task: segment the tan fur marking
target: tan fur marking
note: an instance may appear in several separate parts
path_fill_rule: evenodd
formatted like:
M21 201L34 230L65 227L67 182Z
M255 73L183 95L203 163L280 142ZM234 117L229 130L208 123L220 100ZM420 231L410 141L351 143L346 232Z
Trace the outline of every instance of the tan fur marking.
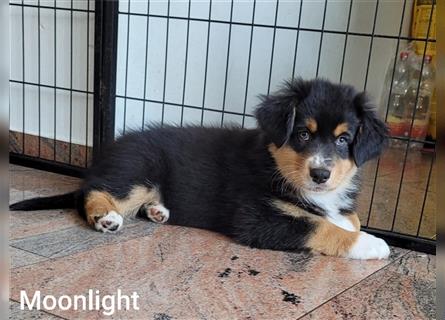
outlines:
M275 161L278 169L280 173L286 180L288 182L296 188L306 185L309 178L308 175L309 170L308 165L307 158L298 153L290 147L286 145L278 148L273 144L269 144L268 149ZM351 159L343 159L339 158L334 162L334 166L331 171L331 177L327 183L330 190L333 190L346 181L350 181L350 180L356 172L357 168L355 162Z
M114 211L123 216L135 213L143 204L150 203L160 203L160 197L159 192L155 189L149 189L144 186L135 186L131 191L127 197L123 199L119 199L104 191L91 191L88 195L85 201L85 209L88 223L93 224L95 223L95 217L101 217L106 215L110 211Z
M310 237L307 243L308 247L315 251L322 253L326 255L344 257L348 254L358 238L360 233L358 232L351 232L337 226L328 221L323 219L324 220L316 222L316 229Z
M309 130L313 133L315 133L317 130L318 126L316 120L314 118L310 118L306 120L306 125Z
M300 218L304 217L313 219L314 221L319 220L323 220L323 218L312 214L295 205L291 203L280 200L274 200L272 203L275 207L279 209L283 214L291 216L296 218Z
M99 217L105 216L109 211L117 211L113 197L109 193L100 191L91 191L88 195L85 201L85 210L88 223L94 225L95 221L94 218Z
M135 213L143 204L150 203L157 204L161 201L159 193L156 189L149 189L144 186L135 186L127 197L123 199L117 199L115 200L118 211L124 214Z
M326 255L343 257L347 255L352 247L358 239L359 232L350 232L333 224L324 218L310 213L290 203L279 200L273 201L273 205L282 211L282 213L296 218L306 217L316 226L314 232L310 235L306 245L307 247L313 250ZM350 216L351 221L356 225L358 218L356 214ZM352 221L357 218L357 221Z
M348 124L344 122L345 123L341 123L334 129L333 133L335 137L337 137L344 133L348 131Z
M307 159L296 152L290 147L286 145L282 146L281 148L277 148L274 144L269 144L268 149L275 161L278 169L282 176L290 183L296 187L300 186L304 184L305 176L304 172L308 172L307 165Z
M361 223L359 218L357 214L355 213L353 214L347 215L346 217L353 225L357 231L360 231Z
M355 162L351 159L337 159L333 168L332 167L330 182L329 180L329 184L335 188L336 187L340 185L343 181L348 180L356 173L357 168Z

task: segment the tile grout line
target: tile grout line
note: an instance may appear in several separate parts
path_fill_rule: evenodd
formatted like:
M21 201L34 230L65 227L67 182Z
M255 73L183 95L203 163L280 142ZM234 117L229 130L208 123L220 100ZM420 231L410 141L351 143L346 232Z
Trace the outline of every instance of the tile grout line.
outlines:
M52 313L46 310L41 309L39 310L35 309L35 311L36 311L48 314L52 316L54 316L58 318L66 320L71 320L68 318L66 318ZM11 298L9 298L9 300L14 302L20 304L20 302ZM26 312L24 311L28 311L32 312L34 310L21 310L21 309L19 310Z
M28 264L15 267L11 267L10 270L12 272L20 268L32 266L37 265L37 264L47 262L52 260L51 258L47 258L46 260L37 261L33 263Z
M50 259L52 258L33 252L29 250L14 246L15 245L10 244L9 247L19 250L21 250L28 253L36 255L43 258ZM25 239L27 238L22 238ZM15 269L14 267L13 269Z
M397 261L398 261L404 257L408 254L415 251L409 250L404 254L402 255L398 258L384 266L373 272L367 276L355 283L349 287L341 291L321 304L310 310L301 316L296 319L297 320L301 319L306 316L310 314L320 308L324 305L330 302L337 297L348 291L354 287L358 285L377 273L387 268L392 265Z
M62 227L62 228L56 230L48 231L43 232L29 235L26 235L22 237L18 237L13 239L10 239L10 243L28 239L28 238L37 237L41 235L46 235L60 231L64 231L69 229L74 228L81 226L80 224L78 225L74 225L66 227ZM9 245L13 247L15 248L20 249L22 249L16 247L12 244ZM79 214L77 213L76 213L77 215Z
M14 242L27 239L33 237L37 237L41 235L47 235L55 232L64 231L69 229L76 228L84 226L86 226L86 229L91 229L84 220L80 220L84 223L80 224L77 224L77 223L71 226L65 227L64 227L60 229L33 234L21 237L17 237L9 240L10 244L8 244L12 247L32 253L36 254L35 253L18 247L16 247L10 242ZM62 212L67 210L67 209L55 209L53 210L61 210L60 214L66 214L70 212ZM69 210L73 210L76 216L80 216L76 209L68 208L68 211ZM140 221L135 220L137 221L131 223L127 223L127 225L131 225L136 224ZM20 191L23 192L27 192L25 191ZM51 212L53 209L50 209ZM20 211L15 211L18 212L22 212ZM45 257L47 256L42 256Z
M98 248L105 247L110 245L121 244L140 238L147 237L147 235L142 235L133 238L129 238L125 240L116 242L106 243L100 244L87 249L88 250L81 250L68 255L60 256L54 256L54 254L50 256L45 256L41 254L36 253L27 249L24 249L11 244L9 246L15 249L24 251L31 254L34 254L40 257L48 259L47 260L36 262L31 264L13 268L10 270L14 270L20 268L26 267L37 263L41 263L50 261L54 261L72 256L78 254L94 250ZM40 236L41 234L31 236L18 239L16 240L21 240L36 236ZM73 226L68 228L60 229L63 231L76 228L77 227ZM49 234L56 232L57 231L50 231L52 232L42 233L42 235ZM159 227L154 227L153 231L154 231ZM137 224L136 222L131 224Z

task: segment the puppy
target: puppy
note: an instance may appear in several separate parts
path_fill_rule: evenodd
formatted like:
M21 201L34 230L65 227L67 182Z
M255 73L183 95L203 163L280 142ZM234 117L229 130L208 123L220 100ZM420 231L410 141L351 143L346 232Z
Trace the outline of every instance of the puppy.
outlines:
M27 200L11 205L11 210L32 210L76 207L90 225L99 231L113 233L122 229L124 216L140 212L155 222L207 229L224 234L247 246L277 250L310 250L328 255L358 259L380 259L389 257L390 249L384 241L360 230L360 223L354 208L359 187L358 168L368 160L379 155L386 140L387 130L383 122L378 119L365 93L359 93L350 86L334 84L324 80L305 81L298 79L287 83L276 93L262 97L262 101L255 113L259 129L185 127L152 127L142 132L132 132L118 139L89 170L82 186L78 191L64 195Z

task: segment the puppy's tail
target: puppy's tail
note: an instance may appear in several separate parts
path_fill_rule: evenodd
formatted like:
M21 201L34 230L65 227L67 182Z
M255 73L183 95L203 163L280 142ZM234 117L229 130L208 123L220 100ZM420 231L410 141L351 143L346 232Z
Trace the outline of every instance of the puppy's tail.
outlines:
M78 191L77 191L55 196L35 198L22 201L15 203L9 206L10 211L19 211L17 210L27 211L38 210L49 209L76 208L76 206L78 195L79 197Z

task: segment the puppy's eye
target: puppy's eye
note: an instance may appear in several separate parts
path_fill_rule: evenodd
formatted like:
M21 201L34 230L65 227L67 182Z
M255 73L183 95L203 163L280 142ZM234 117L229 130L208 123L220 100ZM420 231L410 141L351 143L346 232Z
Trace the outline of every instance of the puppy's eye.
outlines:
M343 135L343 136L338 137L335 142L337 146L344 146L348 144L348 139L347 137Z
M303 130L298 132L298 136L301 141L308 141L310 139L310 135L308 131L307 130Z

